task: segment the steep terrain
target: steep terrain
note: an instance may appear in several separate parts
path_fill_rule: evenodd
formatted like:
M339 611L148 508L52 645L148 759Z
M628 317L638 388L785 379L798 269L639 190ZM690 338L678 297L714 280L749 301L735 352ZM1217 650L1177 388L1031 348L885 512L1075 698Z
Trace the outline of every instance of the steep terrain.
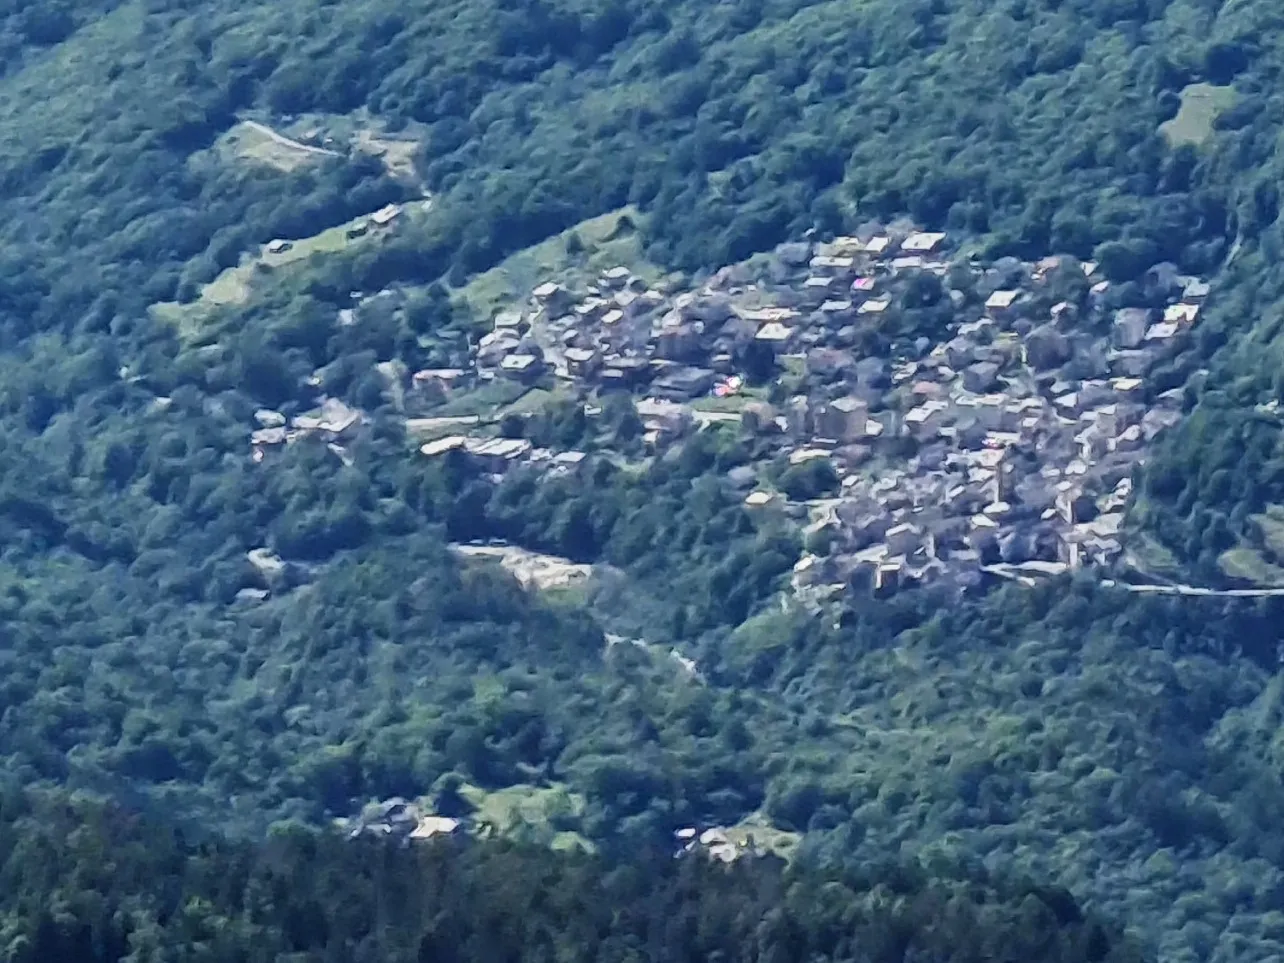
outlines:
M20 779L104 790L191 826L257 833L275 818L330 819L376 797L434 794L462 779L478 792L563 788L586 803L565 825L588 838L664 840L678 827L764 817L807 836L802 857L877 859L888 852L1054 878L1176 959L1264 960L1280 955L1280 885L1277 602L1140 598L1072 582L955 607L926 595L898 605L857 606L836 628L777 611L777 591L799 548L797 531L759 527L716 480L738 457L704 434L669 459L636 458L636 413L614 407L591 429L581 413L552 403L528 431L623 453L588 484L506 485L418 459L377 364L448 368L465 353L498 277L547 263L549 237L571 262L585 243L647 258L649 273L709 271L816 227L822 234L901 214L952 231L983 256L1092 256L1121 287L1163 259L1213 279L1212 308L1158 381L1184 390L1188 418L1168 434L1140 478L1129 521L1176 576L1203 585L1281 564L1274 516L1284 497L1279 425L1279 253L1280 12L1267 2L740 0L731 3L448 0L335 4L149 0L0 10L0 732L0 756ZM584 547L583 531L602 532L628 562L623 577L546 598L527 594L493 568L462 563L445 546L478 537L485 518L529 543ZM303 415L325 394L366 410L370 424L348 447L298 444L267 470L252 461L247 437L262 407ZM681 645L702 669L698 679L642 646L608 646L602 626ZM408 306L349 323L353 293L406 285ZM415 209L381 233L366 222L388 202ZM292 573L276 583L247 559L263 548Z
M263 842L223 841L197 845L155 823L64 795L7 791L0 800L0 872L6 883L0 902L6 958L19 963L54 960L100 963L153 959L180 961L349 961L395 963L426 959L459 961L573 959L610 963L647 953L677 962L727 956L893 963L911 954L949 963L977 959L1128 963L1145 959L1133 942L1077 905L1063 890L1027 883L991 885L979 877L932 880L910 870L798 872L776 860L740 861L730 868L705 859L643 853L608 860L498 843L471 845L452 839L409 848L374 840L346 841L292 828Z

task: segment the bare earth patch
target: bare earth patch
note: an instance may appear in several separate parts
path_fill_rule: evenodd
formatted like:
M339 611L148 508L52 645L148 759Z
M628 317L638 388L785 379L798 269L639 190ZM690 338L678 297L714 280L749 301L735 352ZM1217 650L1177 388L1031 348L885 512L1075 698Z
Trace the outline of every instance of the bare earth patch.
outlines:
M577 584L592 575L592 566L572 562L567 559L533 552L513 546L492 546L456 545L452 549L465 557L498 559L502 567L516 578L525 586L541 589L561 588Z

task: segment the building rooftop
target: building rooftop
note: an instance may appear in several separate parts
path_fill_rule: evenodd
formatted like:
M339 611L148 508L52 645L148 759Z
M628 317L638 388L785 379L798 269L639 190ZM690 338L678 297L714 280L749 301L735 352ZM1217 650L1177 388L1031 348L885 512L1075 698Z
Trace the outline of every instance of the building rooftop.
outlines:
M780 342L786 341L792 336L793 332L791 328L777 322L770 322L763 325L755 335L756 339L765 341Z
M935 251L945 239L946 235L942 233L919 232L909 235L901 245L901 249L906 252L929 253Z
M470 438L465 441L465 448L471 455L496 457L508 459L514 458L531 450L532 446L531 442L525 439L510 439L506 438L486 439L478 439Z
M1188 324L1195 322L1199 315L1200 310L1199 305L1180 303L1167 306L1164 312L1164 321L1169 323Z
M529 369L537 364L539 359L532 354L511 354L503 358L501 362L501 369L508 371L524 371Z
M455 435L428 442L422 445L420 450L423 455L433 457L452 451L463 449L468 440L465 436Z

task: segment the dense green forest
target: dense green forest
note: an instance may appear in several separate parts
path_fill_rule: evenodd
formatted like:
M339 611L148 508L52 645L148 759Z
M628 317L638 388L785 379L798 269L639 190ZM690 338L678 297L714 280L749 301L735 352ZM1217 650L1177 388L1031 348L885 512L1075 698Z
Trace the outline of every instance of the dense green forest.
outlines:
M833 621L779 606L776 593L803 546L793 527L752 517L720 479L752 455L729 433L710 432L639 472L600 457L578 476L490 478L416 457L375 363L450 364L479 319L445 293L502 257L599 213L634 205L643 254L657 266L698 274L816 227L822 234L901 214L949 230L984 254L1095 256L1121 286L1161 259L1215 278L1210 311L1161 379L1185 390L1191 417L1165 437L1141 476L1131 526L1190 581L1223 580L1222 553L1239 546L1275 559L1266 513L1284 500L1277 417L1280 304L1280 12L1264 0L1010 0L745 0L716 4L653 0L435 0L431 3L81 2L0 6L0 759L19 782L100 792L187 834L234 834L202 851L157 837L130 843L84 807L59 814L10 796L5 821L7 945L14 959L169 959L179 945L204 958L376 958L494 957L484 900L458 908L468 932L442 934L419 903L388 944L371 943L380 899L459 872L473 893L538 877L523 893L568 894L562 909L534 908L503 945L551 958L572 918L583 958L674 954L849 958L852 928L933 933L910 954L868 949L869 959L1124 958L1068 915L1065 945L1028 944L1047 914L1013 896L1016 937L969 936L986 907L908 901L891 923L858 908L868 885L797 882L774 864L720 871L660 860L632 873L538 851L396 852L288 839L266 854L249 849L276 820L322 822L378 797L553 790L564 803L550 821L609 852L614 841L668 847L675 828L761 818L804 837L799 865L881 867L892 854L936 871L1058 882L1172 960L1265 960L1284 952L1279 603L1137 598L1082 580L1000 591L967 605L921 593L890 604L855 602ZM421 193L370 155L342 154L284 171L235 156L223 139L240 117L307 121L360 115L415 136L414 169L434 203L389 239L302 262L247 300L185 325L149 307L195 300L203 285L274 237L301 239ZM297 414L325 393L362 406L373 421L341 461L322 444L293 444L265 467L248 458L248 433L260 405ZM493 567L460 564L446 543L492 537L611 568L585 590L539 596ZM623 406L588 424L581 408L545 412L517 430L593 451L636 444L636 418ZM412 285L412 310L337 326L352 291ZM246 552L274 550L296 574L262 603L244 601L262 582ZM1232 88L1233 102L1203 126L1182 114L1190 84ZM110 897L91 899L109 852L121 853ZM72 866L79 890L60 890L50 867ZM693 676L666 654L672 645L698 664ZM603 917L612 900L644 909ZM342 903L322 883L351 883Z
M261 843L196 843L120 809L57 796L7 793L0 802L0 873L5 883L0 903L5 958L16 963L116 963L120 961L419 961L713 959L900 961L904 960L1123 963L1145 959L1131 941L1084 913L1066 891L1027 883L990 883L983 876L931 880L919 871L888 866L806 873L788 870L777 860L742 860L728 867L700 857L677 860L645 851L610 860L497 843L469 845L456 840L408 849L373 840L347 844L337 837L288 829Z

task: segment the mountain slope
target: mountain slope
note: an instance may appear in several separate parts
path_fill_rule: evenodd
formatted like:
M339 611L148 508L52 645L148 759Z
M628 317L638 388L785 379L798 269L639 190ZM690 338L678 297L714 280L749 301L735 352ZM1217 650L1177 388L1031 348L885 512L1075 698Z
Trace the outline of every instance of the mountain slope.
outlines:
M1227 221L1237 176L1187 151L1166 152L1158 129L1182 85L1221 64L1201 38L1221 32L1207 11L1177 3L1154 12L1102 4L1069 11L1057 5L748 3L702 8L635 1L597 10L566 4L345 5L318 10L291 4L220 3L189 11L124 4L0 82L8 140L4 241L40 266L53 297L32 305L44 318L83 312L87 296L53 283L70 257L89 278L107 264L133 263L127 280L104 279L119 297L165 294L185 259L224 266L251 243L303 223L342 223L361 173L284 179L291 201L266 195L265 175L185 160L230 126L235 111L346 113L363 106L390 124L425 124L422 163L430 188L443 195L444 214L418 242L417 275L455 263L470 271L490 265L497 256L630 200L657 209L649 228L663 261L710 268L852 210L881 217L905 210L922 220L974 231L1004 250L1041 251L1051 246L1085 256L1106 240L1108 260L1122 274L1167 256L1204 269L1218 260L1236 234ZM28 267L10 298L39 293Z
M1187 388L1193 412L1146 468L1133 516L1194 579L1222 577L1217 559L1242 542L1268 553L1270 506L1284 503L1278 425L1257 405L1283 399L1278 367L1279 253L1280 14L1265 2L746 0L713 5L652 0L314 3L78 4L64 30L15 41L0 86L0 628L4 638L0 754L21 779L107 788L174 816L255 831L276 817L331 818L371 796L429 794L454 776L483 791L559 787L587 800L574 828L595 839L664 838L684 823L731 823L761 810L786 828L808 833L813 858L906 853L1055 875L1179 959L1267 959L1278 954L1281 851L1273 822L1278 620L1272 606L1139 601L1074 584L939 613L934 598L856 613L836 631L763 615L798 546L792 532L759 532L714 482L723 454L693 444L672 463L604 469L598 484L493 493L484 480L423 466L383 393L377 361L443 365L473 320L430 287L417 320L340 326L351 291L466 279L505 255L605 211L636 204L646 254L661 267L705 271L817 226L823 233L902 213L948 229L985 253L1095 255L1121 285L1161 258L1215 276L1214 306L1160 382ZM369 123L418 140L417 167L434 203L388 239L281 268L194 336L149 306L182 300L273 238L305 239L413 194L375 158L348 151L285 171L235 156L220 138L247 116L297 135ZM484 519L539 544L571 544L588 527L629 545L639 612L588 612L580 598L534 599L497 574L463 567L443 543L480 533ZM340 459L322 445L296 447L268 471L250 461L247 437L259 406L306 412L326 392L370 410L371 430ZM708 676L704 686L635 646L608 647L597 618L617 615L683 645ZM311 583L253 608L240 593L261 586L246 553L267 545ZM1174 148L1164 134L1192 83L1228 88L1215 119Z

